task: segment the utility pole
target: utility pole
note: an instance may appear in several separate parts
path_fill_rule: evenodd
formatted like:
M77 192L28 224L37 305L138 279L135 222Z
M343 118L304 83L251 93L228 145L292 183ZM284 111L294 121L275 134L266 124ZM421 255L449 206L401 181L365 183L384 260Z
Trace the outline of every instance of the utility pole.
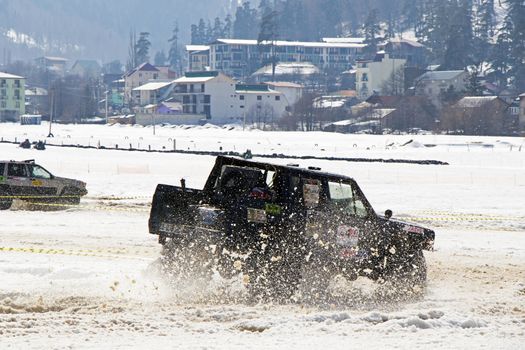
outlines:
M152 117L153 119L153 135L157 134L156 133L155 126L155 116L157 108L157 94L156 90L152 90L154 91L154 105Z
M105 119L107 125L108 123L108 92L110 91L106 90L105 93Z
M54 97L55 99L54 92L54 88L52 88L50 89L51 97L51 107L49 125L49 133L47 137L50 138L55 136L52 133L52 126L54 110Z

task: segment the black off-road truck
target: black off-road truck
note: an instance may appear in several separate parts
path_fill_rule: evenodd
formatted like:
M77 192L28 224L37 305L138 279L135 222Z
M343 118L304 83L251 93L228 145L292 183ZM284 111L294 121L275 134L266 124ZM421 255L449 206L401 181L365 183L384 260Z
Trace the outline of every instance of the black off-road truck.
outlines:
M382 216L377 215L355 181L350 177L322 172L317 168L303 168L293 165L282 166L219 155L203 190L187 188L183 179L180 187L159 184L154 195L149 222L149 232L159 236L159 242L165 246L162 258L172 272L192 278L199 274L217 271L226 278L241 273L251 295L286 299L294 295L300 285L305 286L312 295L325 292L332 277L339 275L351 280L364 276L381 281L398 281L406 286L422 286L426 280L426 266L423 250L432 250L435 236L433 231L413 224L392 220L389 210Z

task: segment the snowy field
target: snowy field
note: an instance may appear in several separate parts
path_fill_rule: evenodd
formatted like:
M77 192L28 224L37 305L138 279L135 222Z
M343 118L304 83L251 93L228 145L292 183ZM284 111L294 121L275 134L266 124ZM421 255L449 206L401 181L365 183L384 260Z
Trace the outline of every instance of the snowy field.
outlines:
M448 166L311 160L271 159L272 162L319 166L324 170L352 176L358 181L377 212L393 209L395 217L420 223L436 229L436 250L425 253L429 269L429 287L422 299L397 301L377 296L377 285L361 279L348 286L350 296L346 302L336 305L250 305L243 301L239 285L226 289L217 281L199 294L191 286L168 287L152 266L160 251L155 237L148 234L149 203L157 183L177 184L183 176L190 187L202 187L214 160L211 156L52 147L42 151L20 149L14 144L0 143L0 159L33 159L55 174L87 181L89 193L78 207L65 210L38 211L17 202L10 211L0 211L0 348L61 348L99 349L103 348L212 349L359 349L394 348L463 349L467 347L493 349L522 349L525 341L525 140L521 138L416 135L382 136L321 133L288 133L208 127L157 127L155 137L152 128L120 126L55 126L49 143L94 146L165 150L188 150L244 152L248 148L255 154L281 153L301 156L436 160L448 162ZM7 141L44 139L49 126L21 126L13 124L0 124L0 138Z

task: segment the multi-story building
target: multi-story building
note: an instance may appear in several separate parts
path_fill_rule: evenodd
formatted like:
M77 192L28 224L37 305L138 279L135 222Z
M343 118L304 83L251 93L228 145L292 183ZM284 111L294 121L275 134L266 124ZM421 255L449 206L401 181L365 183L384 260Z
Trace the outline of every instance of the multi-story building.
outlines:
M140 91L135 91L134 89L147 83L152 81L163 80L169 79L169 71L157 68L149 63L145 62L132 70L128 72L124 76L125 83L124 86L124 99L125 103L130 103L134 104L139 102L140 98Z
M381 93L385 83L390 79L398 79L399 89L404 89L402 75L400 78L396 78L396 74L401 74L406 62L406 59L398 59L390 58L388 54L377 54L375 60L359 61L357 62L356 75L356 89L358 97L363 100L376 93Z
M61 57L44 56L34 59L37 66L41 68L54 73L60 76L63 76L66 70L66 64L68 60Z
M25 78L7 73L0 72L0 121L17 121L20 115L25 114Z
M272 89L270 85L264 84L257 84L251 85L239 84L233 79L218 71L205 71L201 72L187 72L185 76L174 81L175 86L171 95L171 101L182 103L182 113L189 116L194 115L199 115L204 119L216 124L234 123L239 121L256 122L277 120L285 113L290 105L287 95L283 92Z
M206 70L209 66L209 54L210 50L209 46L203 45L186 45L187 63L188 61L187 71L202 71Z
M310 62L322 69L331 69L342 72L350 68L361 53L366 44L353 42L314 42L280 41L266 42L259 46L257 40L236 39L219 39L209 44L209 65L211 70L221 71L228 75L238 78L246 77L259 68L273 61L282 62Z

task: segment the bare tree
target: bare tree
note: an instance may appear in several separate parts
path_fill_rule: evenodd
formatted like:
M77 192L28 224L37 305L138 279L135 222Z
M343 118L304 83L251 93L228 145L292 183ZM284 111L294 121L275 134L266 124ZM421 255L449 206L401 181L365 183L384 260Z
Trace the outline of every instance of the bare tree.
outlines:
M400 67L393 71L390 76L381 86L381 93L384 95L396 96L400 96L404 95L404 84L405 86L404 67Z

